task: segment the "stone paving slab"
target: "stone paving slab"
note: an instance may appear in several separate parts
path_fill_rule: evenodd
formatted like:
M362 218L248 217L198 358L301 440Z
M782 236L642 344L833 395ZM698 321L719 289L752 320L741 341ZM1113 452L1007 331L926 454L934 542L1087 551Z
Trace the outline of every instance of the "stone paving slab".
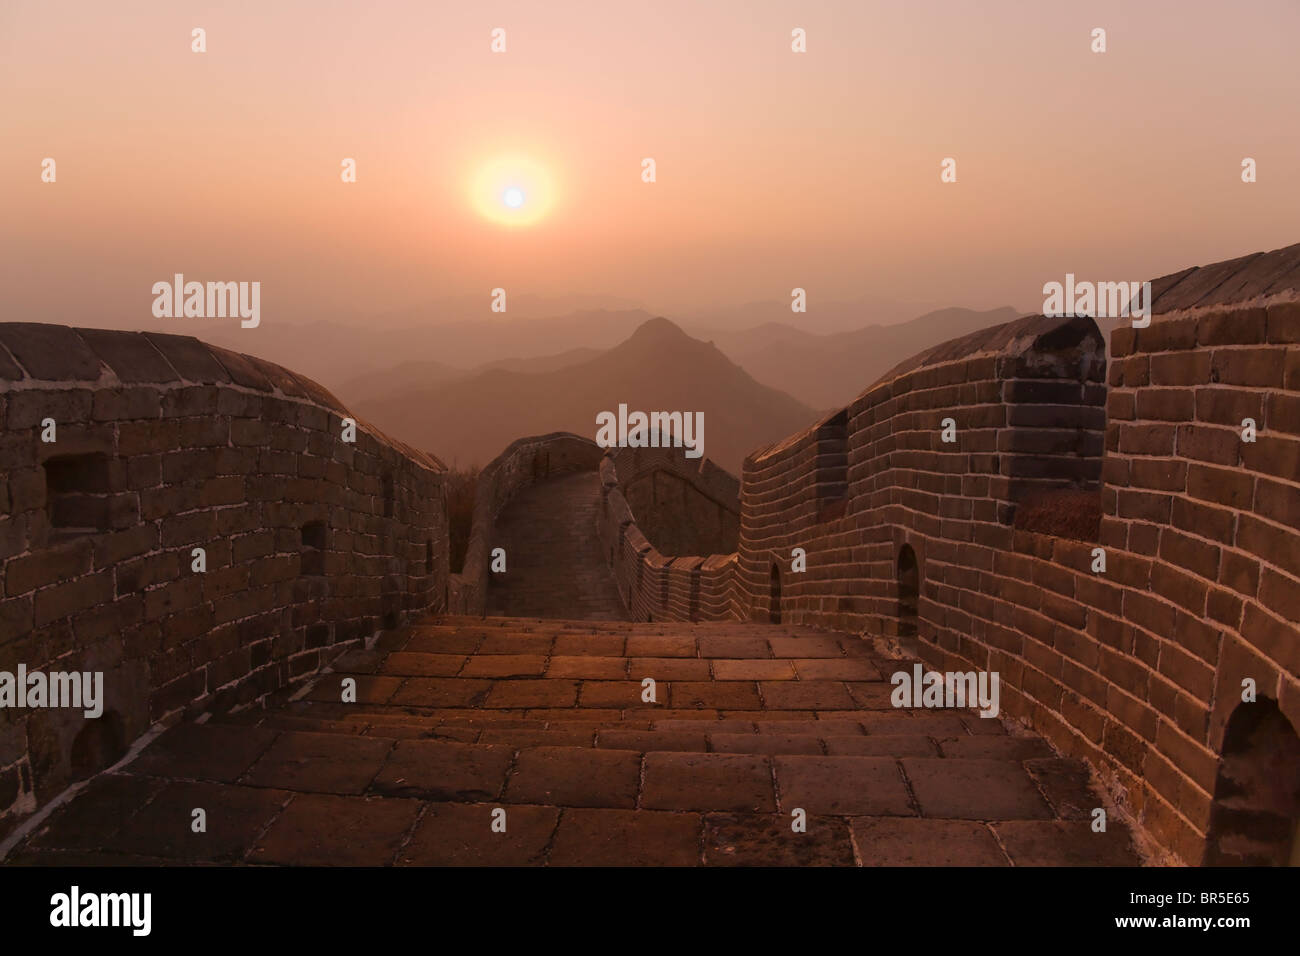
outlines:
M342 701L344 694L343 681L348 678L355 682L355 702L362 704L382 704L388 702L404 683L404 678L395 676L355 675L334 674L323 678L306 694L306 699L317 701Z
M979 822L892 817L884 818L860 817L852 820L853 839L863 866L1010 866L1010 862L987 825Z
M566 656L589 656L612 657L623 656L625 639L621 636L599 634L597 635L561 635L555 639L554 654Z
M403 676L453 677L458 675L468 658L465 654L457 654L394 652L386 656L378 667L382 673ZM342 671L346 670L346 662L341 661L336 663L336 669Z
M414 633L402 646L402 651L446 655L467 655L475 653L483 639L481 635L470 633L459 633L453 630L446 633ZM544 649L549 651L549 638ZM520 650L512 650L511 653L520 653Z
M708 660L685 658L635 658L630 661L628 676L639 683L644 678L649 677L658 681L706 681L711 678Z
M248 862L320 866L379 866L391 864L418 816L420 805L416 800L311 793L296 795L256 843L248 856Z
M807 708L814 709L854 707L854 701L844 683L839 681L800 681L790 682L762 682L758 684L766 707L785 710Z
M1039 737L983 736L947 737L937 740L943 757L1001 759L1022 761L1032 758L1038 758L1053 755L1050 746Z
M583 681L581 688L580 703L585 707L608 707L625 708L648 707L655 706L642 700L643 688L639 681ZM666 682L656 682L655 695L658 700L668 700L671 686Z
M1021 763L1006 760L923 758L902 758L901 763L923 816L950 819L996 820L1052 818L1053 814L1050 807Z
M796 659L788 662L796 671L800 680L879 681L883 677L880 668L874 664L864 659L843 659L816 658L812 659Z
M754 681L793 680L796 676L794 663L786 660L769 660L765 659L751 660L716 659L712 660L712 675L715 680L724 681Z
M435 866L528 866L542 864L560 815L560 809L550 806L512 806L505 809L505 832L492 831L494 805L433 804L428 806L396 860L398 865Z
M554 679L532 680L497 681L493 684L482 706L493 708L525 708L568 707L577 705L580 681Z
M514 656L524 654L545 656L551 653L555 638L551 635L502 633L485 636L477 650L477 656Z
M507 797L513 802L574 807L635 808L640 784L641 755L633 752L595 749L546 747L522 751L508 784Z
M750 812L768 812L776 810L769 757L761 756L722 754L653 753L645 755L645 779L640 805L653 809L686 810L732 810Z
M119 831L122 825L165 785L164 781L147 777L113 773L101 775L88 783L87 788L70 803L58 809L43 827L39 828L28 842L28 846L37 849L91 850L101 847Z
M471 802L496 799L501 795L515 752L514 747L422 740L399 740L370 785L371 792L388 795L411 796L450 802Z
M834 637L774 637L767 639L774 658L806 659L811 658L842 658L844 649Z
M754 866L851 866L855 863L852 841L847 823L842 820L809 816L805 833L792 831L791 818L782 815L764 816L716 813L705 815L704 857L707 865Z
M1131 834L1123 824L1109 823L1105 832L1094 832L1088 820L1055 820L1033 821L1016 820L993 823L992 828L1016 866L1138 866L1141 862L1132 847Z
M827 754L841 756L939 756L938 746L930 737L916 735L885 735L851 736L825 736L824 741Z
M689 709L711 708L719 710L740 710L759 709L762 705L756 685L751 682L719 681L699 682L679 681L672 684L671 706L676 709Z
M708 748L708 737L704 734L685 731L661 731L613 729L599 731L596 743L600 748L628 750L643 753L656 751L705 752Z
M513 748L550 746L589 747L594 745L595 731L555 729L538 730L518 729L496 729L480 731L476 742L488 744L504 744Z
M643 635L631 634L626 639L626 656L636 658L692 658L696 656L696 643L694 637L689 635Z
M800 808L810 813L841 816L860 815L916 815L897 760L889 757L831 756L778 756L774 758L776 780L782 808L787 811Z
M691 866L701 863L702 820L699 814L605 809L566 809L561 817L549 859L550 865L569 866Z
M329 734L288 731L281 734L251 768L238 781L253 786L322 793L361 794L375 777L394 745L392 740Z
M241 860L255 840L292 796L288 791L235 786L220 783L179 781L169 783L145 806L127 820L116 834L103 845L108 852L192 861L231 862ZM203 831L195 832L195 809L203 810Z
M1041 739L973 711L895 710L885 676L904 664L881 659L859 638L799 627L444 617L387 632L369 648L347 651L294 700L280 694L262 707L176 726L119 771L97 776L10 855L9 863L269 864L280 865L1074 865L1136 861L1131 835L1119 819L1101 836L1089 830L1091 809L1101 804L1086 764L1056 755ZM208 817L206 834L190 830L192 810L201 807ZM357 701L344 703L340 688L345 678L356 678ZM656 703L641 701L643 676L656 680ZM505 813L505 832L493 831L494 811ZM802 812L807 832L792 830L795 809Z
M477 655L468 659L459 676L468 677L500 678L515 677L541 677L547 669L548 659L546 655L538 654L512 654L508 655Z
M1059 817L1063 819L1091 819L1093 809L1100 805L1096 795L1090 788L1090 775L1088 767L1080 760L1060 757L1027 760L1024 765Z
M770 658L773 656L767 640L760 636L748 636L702 635L697 640L700 658L755 659Z
M815 736L787 734L710 734L709 739L710 748L713 752L724 753L757 754L810 754L821 755L823 751L821 740Z
M273 731L260 728L210 726L182 723L165 732L133 762L132 773L147 774L152 772L173 777L232 782L239 778L271 745L277 736Z
M415 705L429 707L474 707L481 706L494 686L493 682L486 680L474 680L454 678L408 678L388 701L396 705Z
M628 676L629 661L622 657L571 656L560 656L556 655L549 658L546 676L552 678L572 678L588 680L620 680Z

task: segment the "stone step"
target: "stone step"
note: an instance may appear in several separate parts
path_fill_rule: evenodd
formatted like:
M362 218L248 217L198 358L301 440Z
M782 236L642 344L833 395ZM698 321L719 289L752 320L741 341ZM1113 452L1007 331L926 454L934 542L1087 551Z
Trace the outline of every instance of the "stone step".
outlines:
M370 647L341 654L312 684L248 710L173 727L116 773L101 774L19 849L18 860L128 863L208 860L290 864L577 863L1016 863L1134 862L1122 824L1095 840L1088 827L1091 810L1100 804L1084 763L1056 756L1042 740L968 710L895 709L887 676L910 663L881 659L856 637L805 628L752 625L641 625L532 619L437 618L387 632ZM193 806L224 827L208 842L182 839ZM641 702L642 679L656 679L656 703ZM796 809L808 815L808 830L799 834L790 827ZM490 830L495 810L508 814L506 834ZM342 702L343 680L355 680L356 702Z
M519 748L543 746L575 746L635 750L641 752L660 751L851 756L929 756L1023 760L1051 756L1051 750L1038 738L985 735L935 738L924 734L865 733L855 721L792 722L700 721L629 722L617 725L588 721L470 718L458 720L420 720L397 715L376 714L337 718L268 712L258 726L275 730L292 730L396 739L441 739L468 743L497 744Z
M708 738L709 751L700 751L704 735L641 732L596 731L595 746L550 745L562 739L563 731L544 732L523 744L502 730L501 742L464 742L441 739L390 738L312 731L188 724L165 735L116 776L144 792L157 790L146 778L221 782L244 788L296 794L364 795L455 802L496 802L505 805L773 813L802 808L809 813L849 816L933 816L947 819L1014 820L1052 819L1056 813L1032 767L1017 760L935 756L930 740L859 737L860 742L875 741L876 753L789 752L816 739L781 736L716 734ZM826 748L838 750L847 738L831 738Z

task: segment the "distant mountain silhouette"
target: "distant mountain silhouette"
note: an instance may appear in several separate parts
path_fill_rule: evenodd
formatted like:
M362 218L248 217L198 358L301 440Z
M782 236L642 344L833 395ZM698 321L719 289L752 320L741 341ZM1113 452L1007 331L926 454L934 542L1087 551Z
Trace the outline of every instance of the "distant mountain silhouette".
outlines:
M549 317L524 318L512 312L492 314L484 303L479 316L465 320L441 321L434 318L401 327L355 322L330 321L299 323L264 320L256 330L241 329L237 323L205 323L201 330L192 325L176 325L165 330L198 335L206 341L282 364L323 383L349 383L373 372L386 375L397 366L420 361L434 363L428 369L436 373L436 366L468 370L490 363L556 355L575 348L607 349L624 340L652 314L641 309L577 311Z
M827 300L814 295L808 302L808 311L799 314L791 313L791 299L754 301L739 305L714 306L675 312L683 328L698 336L706 329L721 332L745 330L759 325L794 323L800 328L813 334L826 335L855 330L861 327L865 321L885 325L906 321L935 307L937 303L923 302L904 302L885 297L869 295L849 300Z
M495 369L531 373L549 372L592 359L602 353L600 349L576 348L558 354L533 357L505 358L489 362L472 369L458 368L436 361L417 361L405 362L391 368L373 371L346 381L333 390L338 397L348 404L380 399L403 391L430 387L470 377L480 372Z
M1009 306L987 311L953 308L941 309L900 324L872 325L852 331L819 336L782 323L769 323L741 331L696 332L710 338L726 356L746 369L757 381L782 390L814 408L826 409L847 404L881 375L900 362L932 346L971 332L1019 318L1020 313Z
M437 385L411 388L376 399L355 402L352 410L396 437L459 465L486 464L516 438L559 430L595 437L598 412L616 412L621 402L631 411L704 412L703 454L738 475L746 453L813 422L817 412L780 391L760 384L712 345L693 339L666 318L655 318L640 325L627 340L594 358L554 370L533 372L497 367Z

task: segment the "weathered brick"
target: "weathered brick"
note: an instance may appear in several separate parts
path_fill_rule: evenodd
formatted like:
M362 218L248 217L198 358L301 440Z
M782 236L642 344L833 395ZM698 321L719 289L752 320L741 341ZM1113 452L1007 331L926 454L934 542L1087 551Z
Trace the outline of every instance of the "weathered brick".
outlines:
M92 412L93 420L100 421L159 418L160 413L161 394L156 388L123 388L110 390L99 390L94 393Z
M91 569L92 548L90 538L81 538L38 551L13 559L4 565L5 595L9 597L17 596L48 585L78 577Z
M1300 343L1300 302L1275 303L1267 308L1267 340L1271 343Z
M1211 380L1223 384L1255 387L1278 388L1283 386L1285 357L1281 350L1265 348L1221 349L1213 352Z
M1194 417L1195 407L1194 393L1186 389L1176 388L1149 388L1138 391L1136 395L1136 417L1140 419L1176 421L1185 421Z
M1194 350L1189 352L1169 353L1152 356L1150 360L1150 385L1155 386L1181 386L1202 385L1211 381L1211 355L1209 351ZM1134 382L1126 384L1147 384Z
M1241 430L1237 428L1212 428L1194 425L1179 426L1177 433L1177 454L1182 457L1227 466L1236 466L1239 462L1242 446Z
M1241 471L1196 464L1191 464L1188 470L1187 493L1193 497L1245 511L1250 509L1254 491L1254 477Z
M1206 313L1197 320L1197 341L1200 346L1260 344L1265 341L1266 311L1261 308Z
M37 628L69 616L84 609L113 600L113 570L106 570L79 577L69 581L42 589L36 593L34 623Z
M1204 422L1231 427L1240 433L1243 421L1248 418L1255 420L1257 425L1263 421L1264 400L1266 393L1226 387L1211 387L1195 389L1196 418Z
M92 393L88 390L72 390L36 389L9 393L7 397L7 427L11 429L40 428L45 419L52 418L60 429L68 424L88 422L91 417Z

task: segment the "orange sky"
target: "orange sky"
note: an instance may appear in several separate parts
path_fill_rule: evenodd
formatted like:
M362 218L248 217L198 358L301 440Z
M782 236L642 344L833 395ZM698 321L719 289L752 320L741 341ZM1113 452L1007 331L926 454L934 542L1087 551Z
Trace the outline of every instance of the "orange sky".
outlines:
M381 312L447 296L508 291L544 295L591 293L632 299L666 315L699 306L787 298L793 285L808 288L809 303L868 295L955 305L1041 307L1041 285L1072 271L1082 278L1131 280L1300 241L1300 72L1294 65L1300 6L1295 0L1136 2L780 2L736 0L478 3L386 2L107 3L6 0L0 6L0 275L6 318L97 324L125 315L148 321L152 284L179 271L194 279L262 281L264 322L334 308ZM500 154L526 154L554 179L553 209L530 228L507 228L480 215L468 198L477 171ZM939 161L957 158L958 183L940 184ZM357 158L358 183L340 183L341 158ZM1090 53L1089 32L1107 28L1109 52ZM1258 160L1259 182L1239 181L1243 156ZM489 52L492 27L507 29L507 53ZM57 184L39 182L43 157L57 159ZM208 53L190 52L192 27L206 28ZM808 53L790 52L791 28L807 30ZM640 160L657 160L658 183L641 183Z

